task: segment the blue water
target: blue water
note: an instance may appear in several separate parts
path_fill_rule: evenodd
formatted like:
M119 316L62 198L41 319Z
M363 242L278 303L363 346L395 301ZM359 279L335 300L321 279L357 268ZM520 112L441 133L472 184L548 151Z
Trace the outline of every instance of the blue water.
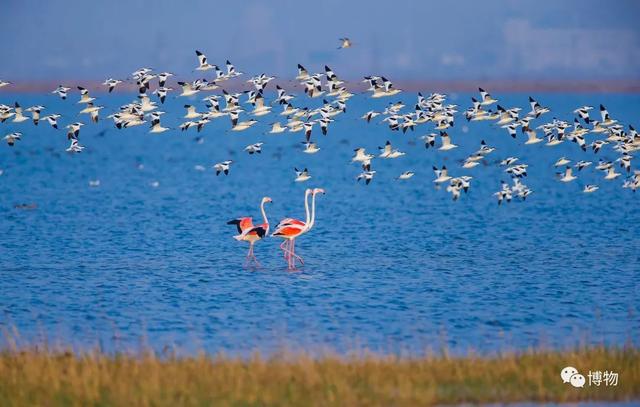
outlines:
M432 130L431 124L403 135L374 122L368 125L357 118L371 108L382 109L388 100L371 100L357 95L324 137L313 130L322 150L314 156L300 152L302 133L277 135L263 134L274 117L265 117L253 130L230 133L228 118L215 121L203 130L204 144L194 143L195 131L148 135L146 126L119 131L108 121L83 127L79 141L88 148L80 155L68 156L64 130L56 131L46 125L0 123L1 135L20 130L25 136L14 148L0 147L0 280L0 326L17 328L23 341L48 341L73 345L80 350L99 345L108 350L136 348L142 344L160 350L168 346L187 353L199 350L245 354L257 350L267 353L283 348L312 351L328 348L343 352L368 348L376 351L413 354L445 348L459 354L471 349L484 353L533 347L557 348L594 343L621 345L640 342L640 196L620 187L624 180L604 181L600 172L588 167L573 184L555 181L553 164L562 154L574 160L618 157L608 145L596 156L568 142L556 147L527 146L487 123L472 123L464 134L462 117L450 132L459 149L448 152L425 149L418 137ZM272 223L285 216L304 217L303 192L305 187L323 187L327 194L318 198L316 226L295 245L307 263L299 272L287 272L276 239L260 241L255 250L264 268L251 271L242 267L246 246L230 237L236 232L225 221L244 214L259 218L258 204L265 194L274 199L267 211ZM584 104L605 103L613 117L639 126L640 95L535 94L557 117L572 120L571 110ZM526 201L499 206L492 194L508 179L494 161L514 154L530 166L526 184L535 191ZM361 169L348 163L355 147L364 146L373 152L388 139L408 154L398 160L374 160L377 175L368 187L354 180ZM79 120L75 95L65 102L48 95L11 94L0 92L0 103L42 104L65 115L62 124ZM454 175L473 175L471 190L457 202L433 186L431 166L446 164ZM463 171L458 161L478 148L481 139L498 148L487 159L489 165ZM168 99L162 123L177 128L185 99ZM132 94L98 95L107 113L134 98ZM526 94L495 94L503 105L528 107ZM236 161L229 176L216 177L211 165L228 158ZM306 184L294 183L294 167L308 167L313 178ZM248 156L241 149L257 140L265 142L263 155ZM416 177L403 183L393 179L404 170L415 170ZM591 196L580 192L585 183L596 183L602 188ZM452 95L450 101L468 107L469 95ZM33 211L13 207L23 203L38 205ZM416 97L409 93L401 98L411 106ZM99 188L88 187L91 179L101 180ZM195 164L207 166L207 172L194 171Z

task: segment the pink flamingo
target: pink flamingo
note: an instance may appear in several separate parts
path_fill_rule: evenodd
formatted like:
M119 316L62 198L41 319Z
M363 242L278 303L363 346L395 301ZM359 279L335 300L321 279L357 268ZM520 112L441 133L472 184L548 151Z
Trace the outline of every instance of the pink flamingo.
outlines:
M309 188L305 190L304 198L305 216L305 222L294 218L284 218L275 226L276 232L271 236L275 236L278 231L278 235L284 239L279 249L283 250L284 258L289 261L290 254L290 250L287 249L292 237L286 237L285 234L294 234L299 229L303 227L310 222L310 215L308 198L314 192ZM285 226L291 226L293 229L284 229Z
M295 261L298 260L303 266L304 262L301 257L295 254L295 239L303 234L308 232L313 226L315 222L315 196L320 193L325 194L324 190L320 188L316 188L312 190L308 189L305 192L305 202L306 222L291 218L285 218L278 224L272 236L277 236L285 239L280 247L283 251L285 259L288 260L288 270L295 270ZM309 194L312 196L312 205L311 214L309 214L308 201Z
M304 233L305 226L310 223L310 217L308 201L308 197L312 192L311 188L305 191L305 206L306 220L302 221L294 218L285 218L275 227L275 232L271 235L281 237L284 239L280 247L283 251L284 258L287 260L289 269L295 269L295 262L294 258L304 264L303 258L294 254L294 246L295 238Z
M227 224L231 224L236 225L239 234L233 237L239 241L245 241L249 242L249 249L246 258L245 266L247 265L253 260L258 267L260 265L254 253L254 244L268 234L269 230L269 224L264 207L265 203L271 203L272 199L269 197L263 197L260 206L261 213L263 217L263 223L259 225L253 225L251 217L242 217L228 221Z

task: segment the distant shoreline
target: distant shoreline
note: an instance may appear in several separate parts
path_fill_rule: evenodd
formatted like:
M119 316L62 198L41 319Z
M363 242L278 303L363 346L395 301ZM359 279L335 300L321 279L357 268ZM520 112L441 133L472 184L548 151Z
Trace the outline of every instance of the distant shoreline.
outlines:
M487 80L479 79L477 80L427 80L423 81L411 80L400 80L394 81L394 86L408 92L477 92L479 86L487 89L494 93L501 92L588 93L640 93L640 80ZM90 80L58 80L56 81L40 81L36 82L18 81L0 90L0 98L6 93L49 93L60 84L72 87L80 85L92 91L106 91L102 81ZM251 85L240 79L220 83L220 88L214 92L219 92L223 89L234 91L251 89ZM278 79L273 82L286 89L302 91L300 86L294 80ZM113 93L137 92L137 88L134 83L125 83L117 86ZM345 86L352 91L362 92L366 90L366 86L359 81L345 81ZM179 88L175 80L167 84L175 90ZM273 90L276 85L269 85L266 90ZM10 77L2 79L10 81ZM154 83L152 89L156 88Z

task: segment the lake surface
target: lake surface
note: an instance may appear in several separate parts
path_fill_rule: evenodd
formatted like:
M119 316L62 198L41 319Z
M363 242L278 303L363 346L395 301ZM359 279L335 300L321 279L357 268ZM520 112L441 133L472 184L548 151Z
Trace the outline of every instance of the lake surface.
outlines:
M556 147L524 146L521 133L515 142L504 130L486 123L469 123L460 117L449 133L459 148L449 152L426 150L418 137L432 131L430 123L404 135L374 121L368 125L358 117L371 108L381 110L390 100L372 100L359 95L348 103L348 113L337 117L326 137L313 130L322 151L312 156L301 152L303 133L265 134L273 115L246 132L230 133L227 117L212 122L201 134L205 143L195 143L195 130L149 135L147 126L118 131L109 120L83 127L79 141L88 148L80 155L68 156L65 130L54 131L45 123L0 124L0 136L16 130L25 134L13 149L0 144L0 279L0 326L17 328L24 340L60 342L83 350L98 345L108 350L137 348L142 343L159 350L169 346L185 352L200 350L245 355L254 350L270 353L281 348L346 352L360 349L409 354L446 348L457 354L473 349L483 353L532 347L560 348L582 344L640 345L640 195L621 188L623 180L605 181L601 172L587 167L572 184L557 182L553 163L563 154L574 161L618 158L608 145L597 156L568 142ZM225 222L242 214L260 218L258 206L263 195L274 199L267 212L273 224L285 216L304 218L303 197L305 187L323 187L327 194L318 198L315 229L297 241L296 250L307 261L299 272L287 272L276 238L259 241L255 251L263 266L259 271L242 268L247 246L234 240L235 229ZM550 121L553 116L572 121L571 111L580 105L605 103L614 119L640 126L640 95L540 94L534 96L554 111L535 124ZM495 161L514 155L530 167L525 183L535 192L525 201L498 206L494 194L508 178ZM369 186L354 181L361 168L349 163L354 148L362 146L373 152L387 140L408 154L396 160L373 160L376 176ZM80 120L76 93L66 102L49 95L2 93L0 103L42 104L66 116L60 123ZM473 175L471 190L455 203L444 189L434 189L432 166L445 164L454 175ZM497 148L482 166L463 171L459 161L479 147L481 138ZM176 128L186 99L168 99L163 124ZM135 97L131 94L98 95L107 114ZM528 112L527 94L494 94L503 106L520 106ZM216 176L212 164L228 159L236 160L229 176ZM295 183L293 167L308 167L313 178L307 183ZM257 141L265 142L262 154L250 156L241 149ZM471 95L451 95L449 101L467 109ZM405 182L393 180L404 170L415 170L416 176ZM580 192L587 182L601 187L592 195ZM399 98L412 106L416 95L407 94ZM38 205L32 210L14 208L22 203ZM100 187L89 187L89 180L100 179ZM195 165L205 165L207 171L195 171ZM303 100L315 107L321 100Z

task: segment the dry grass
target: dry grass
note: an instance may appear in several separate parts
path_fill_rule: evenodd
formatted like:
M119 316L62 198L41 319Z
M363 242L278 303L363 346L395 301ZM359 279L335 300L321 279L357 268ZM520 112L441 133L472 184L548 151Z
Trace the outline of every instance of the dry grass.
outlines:
M164 406L188 405L245 406L295 405L306 406L407 406L477 402L611 400L640 399L640 349L591 348L563 352L532 351L521 354L506 354L489 358L476 356L458 358L436 356L412 359L369 355L355 357L286 355L265 359L257 355L247 359L203 355L189 358L160 358L150 354L140 356L122 355L110 356L97 353L76 354L49 350L13 350L0 353L0 406L66 405L91 406L121 405ZM578 390L562 382L558 374L565 365L572 365L585 374L589 370L614 370L620 374L618 387L587 387Z

